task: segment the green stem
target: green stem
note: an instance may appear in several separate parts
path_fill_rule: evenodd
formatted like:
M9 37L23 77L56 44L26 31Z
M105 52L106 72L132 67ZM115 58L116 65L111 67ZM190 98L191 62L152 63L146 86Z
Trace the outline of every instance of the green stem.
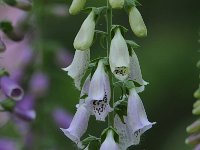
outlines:
M107 57L109 57L109 52L111 41L111 36L112 20L112 9L109 3L109 0L107 0L107 11L106 15L107 23L107 35L108 33L107 42ZM108 126L114 126L114 112L112 112L112 113L108 115ZM111 88L111 93L113 93L113 95L111 95L112 105L113 107L114 105L114 90L112 84L113 86L113 78L111 73L110 76L111 82L110 82L112 87Z

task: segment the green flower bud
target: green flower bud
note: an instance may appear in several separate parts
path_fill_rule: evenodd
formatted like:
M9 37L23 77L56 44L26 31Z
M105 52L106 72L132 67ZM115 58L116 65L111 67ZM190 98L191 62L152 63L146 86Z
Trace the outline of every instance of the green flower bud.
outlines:
M80 50L86 50L90 49L91 45L92 45L95 31L95 14L92 10L91 12L85 20L82 25L80 29L75 38L74 43L74 45L73 43L75 49Z
M192 110L192 112L195 116L196 115L200 115L200 106L196 107Z
M200 99L200 88L199 88L195 91L194 96L195 98Z
M191 125L187 127L186 131L189 133L194 133L199 131L200 129L200 119L197 120L191 124Z
M140 13L136 7L132 7L129 12L129 21L131 28L135 35L139 37L143 37L147 36L147 29L142 17Z
M190 136L185 140L186 145L187 144L190 144L195 145L200 143L200 134L194 134Z
M200 106L200 100L198 100L193 104L193 108L195 108L199 106Z
M86 0L73 0L71 5L69 9L69 13L73 15L75 15L79 13L84 7L86 2Z
M116 9L118 8L120 8L118 9L123 8L124 4L124 0L109 0L109 2L112 8Z

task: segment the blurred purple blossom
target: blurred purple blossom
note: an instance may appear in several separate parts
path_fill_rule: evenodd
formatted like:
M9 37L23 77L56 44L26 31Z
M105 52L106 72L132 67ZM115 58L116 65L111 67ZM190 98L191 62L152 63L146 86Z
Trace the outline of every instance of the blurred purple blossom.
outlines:
M54 121L57 125L58 126L61 128L68 128L70 126L71 120L72 122L73 117L70 113L61 108L55 108L52 113Z
M30 85L29 87L32 94L38 97L44 96L46 93L48 89L49 85L49 80L47 75L42 72L35 72L32 76L30 81Z
M8 112L0 112L0 128L4 126L9 120L10 116Z
M4 76L0 78L0 86L4 94L9 97L12 98L12 99L17 101L22 99L24 95L24 91L23 90L15 81L11 79L7 76Z
M5 137L5 139L1 138L0 141L0 150L17 150L17 143L10 139L6 139Z
M34 109L35 102L35 98L34 97L30 95L26 95L21 101L17 102L17 103L14 110L15 115L21 119L25 121L30 121L36 118L36 113Z
M64 49L58 49L56 53L56 58L55 56L56 59L56 61L57 65L61 68L65 68L63 67L70 66L68 65L72 62L73 58L72 52L71 54L68 50Z

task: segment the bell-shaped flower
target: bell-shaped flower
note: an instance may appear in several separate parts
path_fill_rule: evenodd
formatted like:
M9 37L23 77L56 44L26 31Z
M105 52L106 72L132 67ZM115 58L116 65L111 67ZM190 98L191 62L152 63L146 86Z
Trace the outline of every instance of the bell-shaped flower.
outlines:
M109 2L111 6L113 9L118 8L123 8L124 4L124 0L109 0Z
M134 81L141 85L140 87L136 87L136 89L137 93L142 92L144 90L145 86L146 85L149 83L143 80L141 71L137 55L136 54L133 49L132 52L132 53L130 57L130 72L129 79Z
M104 141L101 145L100 150L119 150L119 149L118 145L114 139L114 134L112 130L109 130L107 133L107 135Z
M147 29L142 17L140 13L136 7L132 7L129 12L129 22L132 30L135 35L139 37L143 37L147 36Z
M7 76L4 76L0 78L0 86L5 95L13 99L14 100L18 101L22 99L24 95L24 91L23 90L15 81L11 79Z
M90 109L95 116L97 120L104 121L109 112L113 111L112 110L109 104L111 96L110 85L109 78L106 72L105 71L104 64L103 60L99 60L97 68L91 79L90 85L89 88L88 98L86 101L87 107L88 105Z
M125 39L123 37L119 28L117 28L115 32L115 34L111 42L110 51L109 59L110 67L112 72L116 78L123 81L124 80L128 77L129 72L130 60L128 49Z
M86 2L86 0L73 0L71 5L69 9L69 13L73 15L75 15L79 13L84 7Z
M88 126L89 116L90 118L90 113L86 107L85 108L85 104L81 105L80 104L75 115L69 127L70 128L65 129L61 128L61 129L67 137L77 144L79 145L80 143L80 139L85 132L86 132Z
M145 131L146 131L151 128L154 123L149 122L147 116L142 102L139 96L134 88L133 88L130 90L129 91L128 105L127 110L127 123L132 132L132 133L136 134L136 132L139 138Z
M92 45L95 32L95 16L96 16L94 12L95 11L91 11L90 13L81 26L79 31L76 36L73 44L75 49L80 50L88 50L91 46Z
M68 72L68 75L74 79L75 84L76 88L80 90L80 87L81 81L89 65L90 59L90 50L84 51L76 50L73 61L72 61L71 65L66 68L63 69L63 70Z

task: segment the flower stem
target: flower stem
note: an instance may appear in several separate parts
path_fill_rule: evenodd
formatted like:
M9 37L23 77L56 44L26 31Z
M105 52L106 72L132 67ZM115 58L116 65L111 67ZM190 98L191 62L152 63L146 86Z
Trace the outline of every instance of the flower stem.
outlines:
M112 20L112 9L109 3L109 0L107 0L107 11L106 15L107 23L107 33L108 37L107 38L107 57L109 57L109 53L111 41L111 36ZM114 110L112 113L108 115L108 126L111 127L109 126L114 126ZM110 76L111 82L110 81L112 88L111 86L111 91L112 95L111 93L112 107L113 105L114 107L114 90L112 84L113 86L113 78L111 73Z

